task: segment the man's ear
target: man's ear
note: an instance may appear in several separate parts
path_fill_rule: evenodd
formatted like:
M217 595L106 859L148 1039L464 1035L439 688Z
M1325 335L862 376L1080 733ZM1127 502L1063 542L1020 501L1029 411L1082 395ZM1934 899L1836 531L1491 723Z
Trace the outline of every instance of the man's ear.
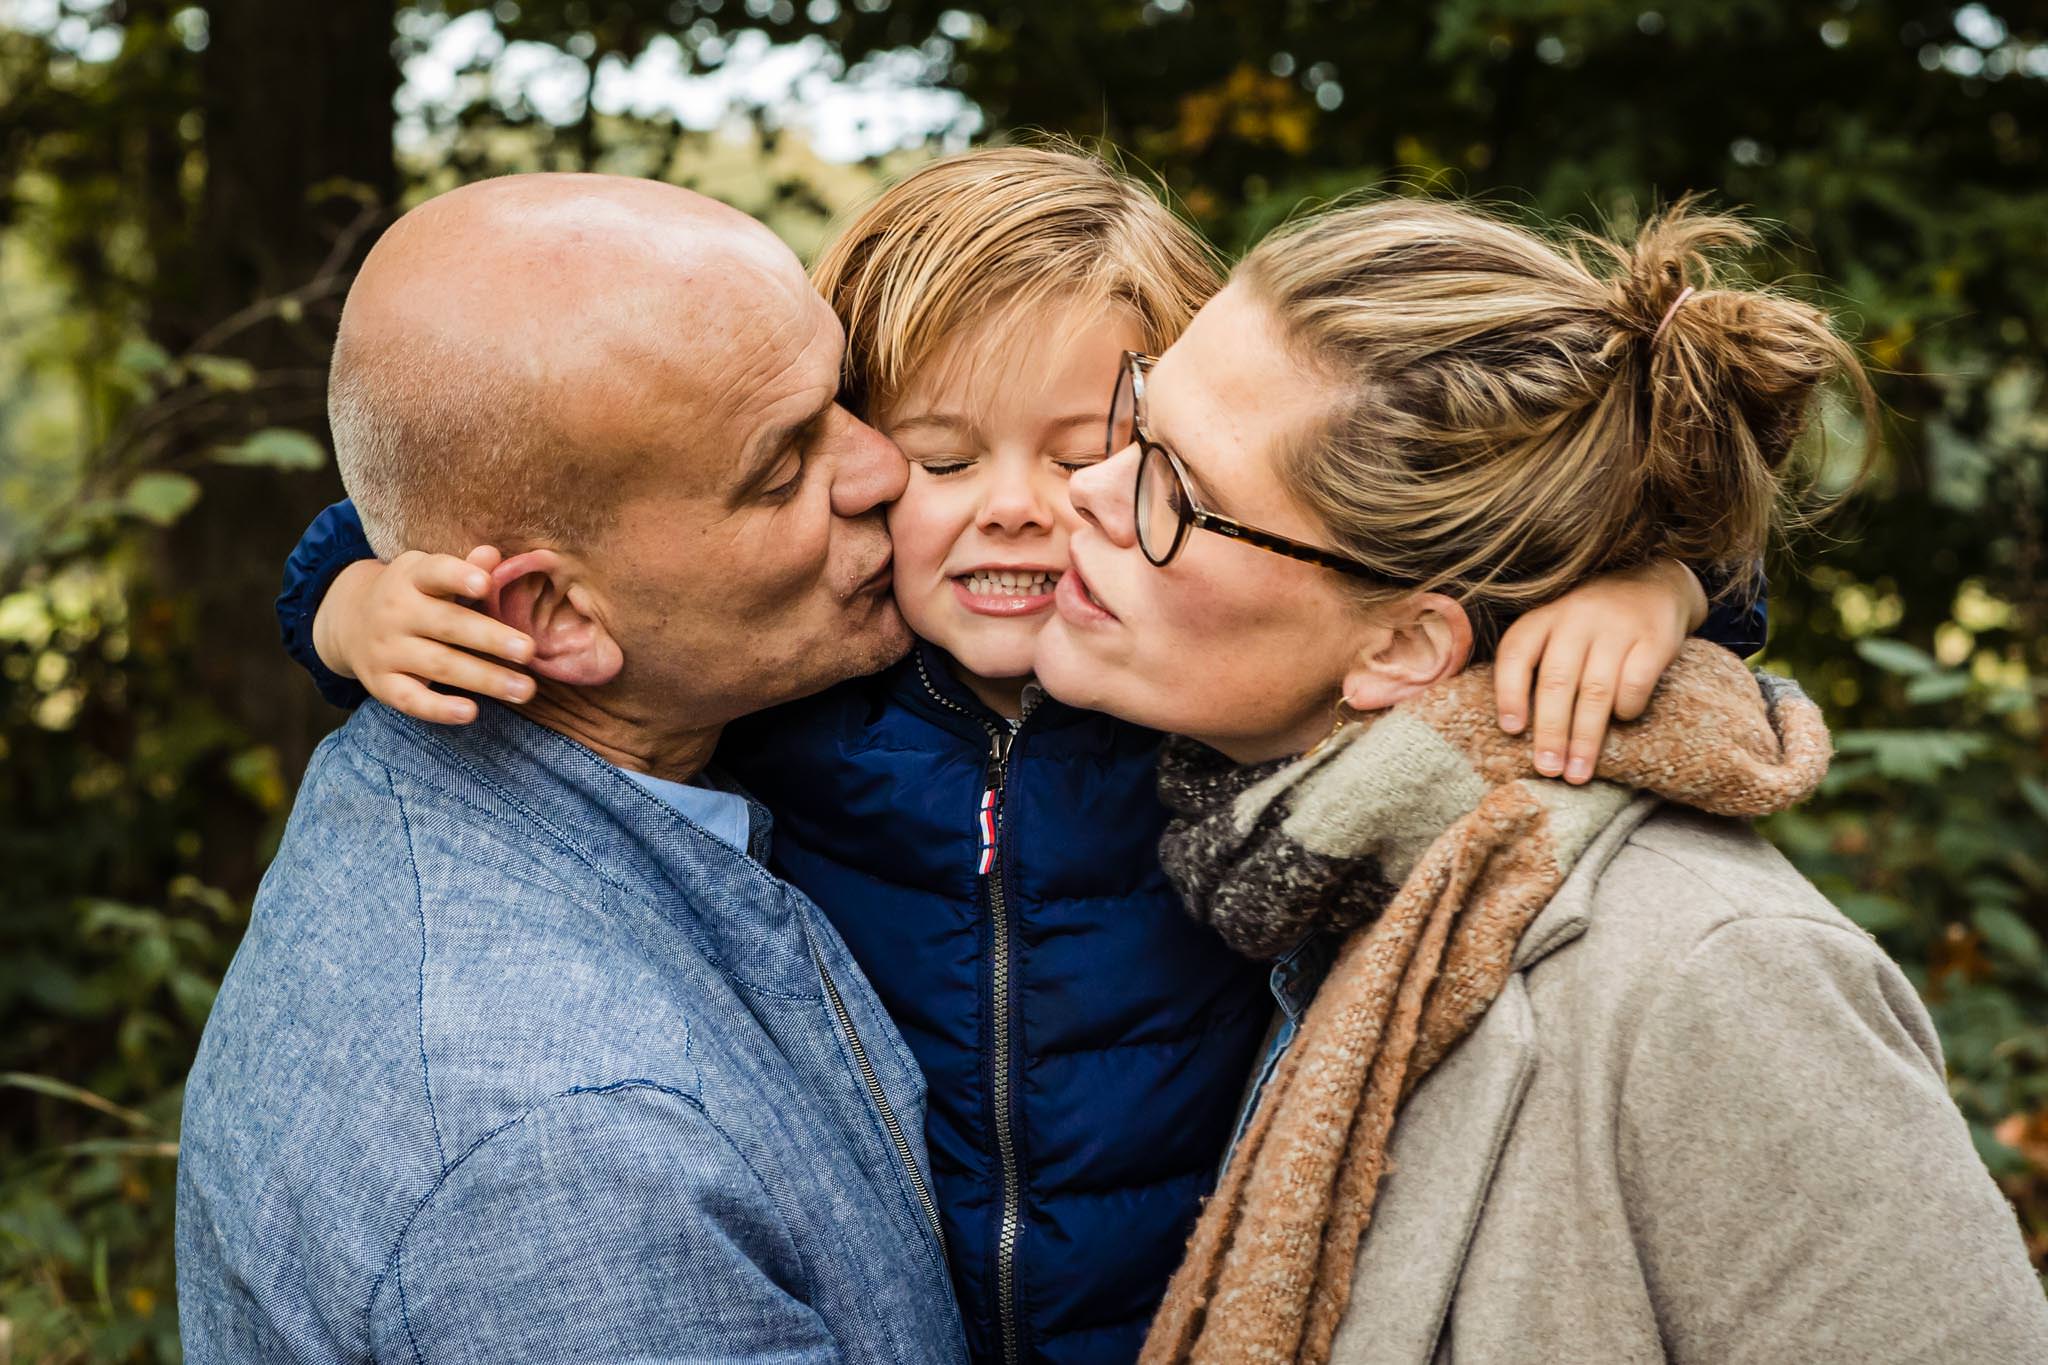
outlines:
M484 607L497 620L529 635L535 643L535 653L528 666L537 676L576 686L596 686L613 681L623 666L623 651L597 614L587 585L574 580L568 559L553 550L532 550L505 560L492 571L490 592Z
M1343 681L1343 700L1356 711L1368 712L1386 709L1461 671L1470 659L1474 637L1468 614L1456 600L1439 593L1423 593L1392 605L1371 632Z

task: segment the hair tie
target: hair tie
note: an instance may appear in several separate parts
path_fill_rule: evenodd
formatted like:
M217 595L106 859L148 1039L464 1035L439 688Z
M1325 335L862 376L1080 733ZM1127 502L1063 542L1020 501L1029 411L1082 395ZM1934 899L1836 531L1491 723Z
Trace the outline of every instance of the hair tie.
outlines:
M1667 310L1652 335L1651 344L1653 349L1661 338L1680 306L1696 292L1694 287L1688 285L1679 294Z

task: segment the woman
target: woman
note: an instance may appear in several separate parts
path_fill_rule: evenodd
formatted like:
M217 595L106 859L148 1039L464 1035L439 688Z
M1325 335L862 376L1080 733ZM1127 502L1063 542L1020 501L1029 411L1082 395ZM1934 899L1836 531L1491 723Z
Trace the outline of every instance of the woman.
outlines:
M1232 1156L1147 1341L1148 1361L2048 1361L2048 1315L2013 1221L1946 1093L1935 1031L1899 970L1742 822L1810 793L1827 764L1826 730L1797 690L1691 645L1641 723L1610 734L1590 787L1542 779L1526 747L1490 724L1491 669L1466 667L1510 619L1593 575L1661 556L1738 568L1758 561L1791 481L1792 454L1824 384L1842 379L1871 403L1855 357L1810 307L1713 280L1710 254L1751 241L1739 223L1679 207L1624 244L1560 246L1467 208L1403 200L1325 213L1262 243L1162 360L1128 358L1105 462L1072 480L1083 528L1036 659L1040 681L1062 699L1173 732L1160 781L1174 816L1164 861L1192 910L1248 955L1274 958L1283 1015Z

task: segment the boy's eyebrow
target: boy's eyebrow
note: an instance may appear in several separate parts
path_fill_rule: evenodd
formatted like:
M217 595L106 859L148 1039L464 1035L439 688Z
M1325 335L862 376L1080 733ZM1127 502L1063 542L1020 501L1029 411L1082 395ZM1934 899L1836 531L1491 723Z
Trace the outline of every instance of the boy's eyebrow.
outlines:
M1083 412L1078 412L1055 420L1051 425L1054 430L1063 431L1067 429L1082 426L1090 426L1099 430L1107 427L1107 413L1099 409Z
M908 430L935 429L953 431L968 431L974 429L975 423L966 415L944 412L930 412L888 422L888 429L892 434Z

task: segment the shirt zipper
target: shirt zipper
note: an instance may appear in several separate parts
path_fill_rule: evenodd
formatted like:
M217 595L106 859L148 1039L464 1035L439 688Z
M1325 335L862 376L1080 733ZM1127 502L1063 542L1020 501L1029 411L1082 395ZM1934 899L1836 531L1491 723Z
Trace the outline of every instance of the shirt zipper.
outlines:
M886 1097L877 1074L833 979L813 944L812 955L830 1003L856 1062L858 1070L906 1173L938 1246L943 1266L947 1262L948 1252L935 1201L923 1176L917 1166L903 1129Z
M991 920L991 1016L995 1055L992 1067L992 1103L1001 1188L996 1267L997 1311L1003 1363L1013 1365L1020 1359L1020 1334L1016 1312L1016 1260L1021 1231L1021 1183L1013 1124L1011 1079L1013 1044L1010 1018L1012 994L1012 928L1005 898L999 843L1008 761L1016 732L981 718L939 693L920 653L917 662L922 684L935 702L981 725L990 739L988 775L976 823L985 847L980 870L988 886Z

